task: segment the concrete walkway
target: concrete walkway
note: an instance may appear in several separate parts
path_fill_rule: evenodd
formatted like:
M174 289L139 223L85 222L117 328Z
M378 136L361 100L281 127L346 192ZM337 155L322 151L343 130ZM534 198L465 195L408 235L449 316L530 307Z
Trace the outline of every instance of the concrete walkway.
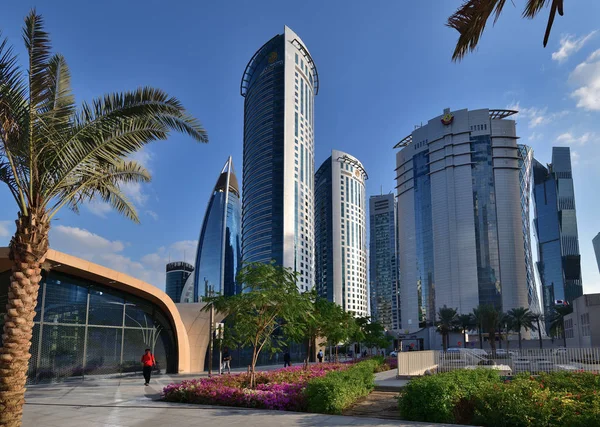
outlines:
M396 378L397 374L397 369L386 371L375 374L375 390L382 391L399 391L408 384L409 380Z
M198 426L202 425L234 427L304 426L392 426L401 427L434 425L364 418L273 411L180 404L157 401L164 386L174 381L181 381L184 377L162 375L152 380L151 386L143 387L143 378L107 379L93 379L80 382L31 386L27 391L23 427L49 426L54 427L79 427L122 426L141 427L166 425L173 426ZM444 425L434 424L439 427Z

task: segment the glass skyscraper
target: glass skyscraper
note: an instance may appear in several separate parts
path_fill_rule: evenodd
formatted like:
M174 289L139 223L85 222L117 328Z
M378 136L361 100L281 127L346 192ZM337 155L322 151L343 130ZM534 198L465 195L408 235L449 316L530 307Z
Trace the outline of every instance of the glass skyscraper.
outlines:
M569 147L553 147L552 154L552 163L546 166L534 159L533 169L534 177L534 198L535 214L534 225L538 246L538 259L537 266L542 288L543 303L547 324L555 304L561 304L565 301L569 303L583 294L574 191Z
M304 43L291 29L285 26L283 34L277 35L262 46L250 60L243 74L241 85L241 94L244 98L243 197L242 228L242 257L245 263L274 261L299 273L298 288L302 291L312 289L314 282L314 127L314 97L318 92L318 76L315 64Z
M315 243L316 265L316 283L317 291L320 296L338 304L346 310L358 316L365 316L369 315L367 280L366 215L366 202L365 181L368 177L366 171L358 159L344 152L333 150L331 157L324 162L315 174Z
M165 292L175 303L179 303L185 283L192 273L194 269L193 266L185 262L172 262L166 265L166 281Z
M398 237L400 282L401 326L403 330L413 331L435 325L437 309L445 305L466 315L479 305L492 305L503 311L528 306L528 288L520 188L520 159L514 120L505 119L517 112L509 110L460 110L452 112L447 108L443 114L416 129L394 147L402 149L397 153L396 162Z
M397 249L396 222L396 203L394 194L371 196L369 200L370 248L369 254L371 317L382 324L389 330L400 330L400 314L399 299Z
M210 198L206 211L201 229L196 257L196 266L194 272L186 284L182 294L182 302L197 302L210 295L233 295L241 291L241 284L236 283L236 276L241 266L241 208L239 188L231 157L229 157L218 178Z
M519 153L519 157L520 175L519 173L523 231L525 256L527 276L527 284L529 308L533 313L541 313L541 307L535 275L532 253L530 219L530 205L533 177L533 149L526 145L518 144Z

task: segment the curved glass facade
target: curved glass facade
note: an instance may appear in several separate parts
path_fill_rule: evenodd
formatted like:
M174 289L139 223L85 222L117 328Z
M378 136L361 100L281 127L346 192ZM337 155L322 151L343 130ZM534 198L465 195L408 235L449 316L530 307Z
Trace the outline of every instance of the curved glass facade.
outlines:
M174 373L178 372L178 351L173 328L167 316L161 309L147 301L100 284L62 273L53 271L44 275L39 289L37 311L34 323L28 378L28 382L34 382L89 375L98 375L128 372L141 372L140 359L146 347L152 349L161 372ZM10 275L10 271L0 274L0 303L6 301Z
M194 269L193 265L183 262L173 262L166 265L166 278L165 291L170 298L176 303L179 303L185 283L192 273Z
M229 158L220 174L208 204L201 230L196 258L196 266L194 272L186 284L182 293L182 302L198 302L212 293L216 294L233 295L240 292L241 288L236 282L236 275L241 266L241 207L239 189L231 158Z
M530 310L535 313L540 313L541 308L535 276L532 254L530 220L530 203L533 175L533 149L526 145L518 145L519 154L521 201L522 217L524 241L525 258L527 273L528 299Z

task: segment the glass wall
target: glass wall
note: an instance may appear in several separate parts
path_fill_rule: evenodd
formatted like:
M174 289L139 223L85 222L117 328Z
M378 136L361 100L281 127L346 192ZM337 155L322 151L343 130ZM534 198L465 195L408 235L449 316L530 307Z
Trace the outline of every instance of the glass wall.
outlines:
M152 304L141 299L101 285L58 272L52 272L44 276L40 287L32 341L28 381L33 382L88 375L97 375L127 372L137 372L141 370L140 359L146 347L152 349L161 372L177 372L178 360L176 342L172 326L162 311ZM3 308L6 303L10 272L0 273L0 303Z

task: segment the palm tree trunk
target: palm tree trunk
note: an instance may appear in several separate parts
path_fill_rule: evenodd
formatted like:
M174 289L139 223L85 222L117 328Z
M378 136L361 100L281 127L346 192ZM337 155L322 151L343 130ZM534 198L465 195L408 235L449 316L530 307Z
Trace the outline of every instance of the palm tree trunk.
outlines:
M519 345L519 349L521 352L522 348L522 341L521 330L520 328L518 332Z
M481 327L478 328L479 341L480 349L483 349L483 339L482 334Z
M541 331L540 319L538 317L536 320L537 322L537 326L539 335L539 344L541 350L543 347L543 343Z
M3 345L0 351L0 426L7 427L19 427L21 423L28 366L30 356L30 350L39 285L41 278L41 268L48 252L48 241L49 223L47 215L42 211L37 212L33 210L29 215L20 215L16 222L17 230L10 244L9 256L13 264L8 294L7 312L3 329Z
M564 345L564 349L565 348L567 347L566 340L566 333L564 323L564 318L563 316L562 323L562 333Z
M466 348L466 329L463 329L463 348Z

